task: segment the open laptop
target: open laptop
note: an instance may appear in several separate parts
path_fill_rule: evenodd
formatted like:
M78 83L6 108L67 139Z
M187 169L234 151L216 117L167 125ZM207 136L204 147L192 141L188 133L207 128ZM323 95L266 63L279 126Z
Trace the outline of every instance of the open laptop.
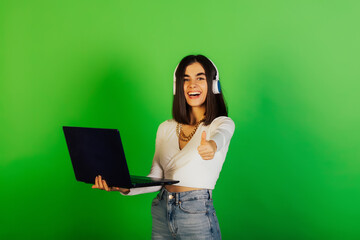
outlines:
M95 176L101 175L103 179L105 179L109 187L113 186L116 187L131 188L174 184L180 182L172 180L160 178L153 178L138 176L130 176L121 140L119 131L115 129L92 128L63 126L63 129L76 179L82 182L95 184Z

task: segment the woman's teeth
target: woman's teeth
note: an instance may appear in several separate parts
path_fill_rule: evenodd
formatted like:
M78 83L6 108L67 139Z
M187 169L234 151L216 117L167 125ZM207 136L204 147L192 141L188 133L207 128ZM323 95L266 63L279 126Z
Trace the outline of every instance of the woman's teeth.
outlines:
M189 92L188 95L191 96L196 96L200 95L200 92Z

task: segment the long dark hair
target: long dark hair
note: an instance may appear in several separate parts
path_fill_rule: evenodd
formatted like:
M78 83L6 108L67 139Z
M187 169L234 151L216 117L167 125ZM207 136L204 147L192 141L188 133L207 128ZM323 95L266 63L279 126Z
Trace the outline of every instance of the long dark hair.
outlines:
M209 59L202 55L188 55L181 60L179 64L175 73L176 83L176 92L174 96L172 114L174 119L178 122L182 124L191 124L190 120L190 115L191 107L187 104L184 93L184 76L186 67L191 64L197 62L201 64L205 71L207 81L208 89L206 98L205 103L205 108L206 108L204 125L209 125L216 117L223 116L228 116L227 108L225 103L224 98L222 93L218 94L214 94L212 90L213 81L216 76L216 70L213 64Z

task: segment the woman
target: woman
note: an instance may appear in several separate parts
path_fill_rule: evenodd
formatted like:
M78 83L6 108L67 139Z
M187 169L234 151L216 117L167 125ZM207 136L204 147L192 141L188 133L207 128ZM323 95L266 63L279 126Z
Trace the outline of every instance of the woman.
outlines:
M151 170L149 177L163 177L169 179L179 180L179 184L129 189L115 187L109 188L101 176L96 177L94 188L110 191L119 191L124 195L133 195L150 192L161 191L153 201L151 210L153 222L152 231L152 239L221 239L219 226L212 201L212 194L228 150L229 144L235 128L234 123L227 115L227 111L220 88L219 79L219 74L216 67L209 59L202 55L189 55L182 59L176 69L174 75L173 119L161 123L157 131L155 153Z

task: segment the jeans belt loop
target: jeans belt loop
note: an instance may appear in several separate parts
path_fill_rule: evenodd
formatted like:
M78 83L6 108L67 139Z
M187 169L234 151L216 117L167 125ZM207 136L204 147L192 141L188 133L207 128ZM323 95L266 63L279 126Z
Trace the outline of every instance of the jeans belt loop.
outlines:
M179 203L179 197L180 193L175 193L175 200L177 206Z
M212 190L210 189L208 189L209 195L210 200L212 200Z

